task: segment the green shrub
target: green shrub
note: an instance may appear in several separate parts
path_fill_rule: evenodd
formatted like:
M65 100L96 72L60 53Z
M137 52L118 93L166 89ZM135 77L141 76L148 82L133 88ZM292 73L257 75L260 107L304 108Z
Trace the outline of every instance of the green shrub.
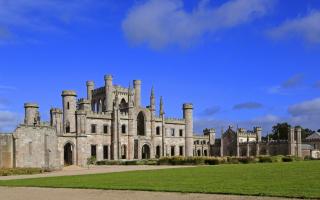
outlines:
M283 162L283 159L281 159L285 156L281 155L277 155L279 156L272 156L271 158L273 163L276 162Z
M120 165L121 163L121 161L115 161L105 160L101 160L103 161L98 161L97 160L96 165Z
M209 158L205 159L205 164L208 165L219 165L220 164L220 160L217 158Z
M227 157L227 163L230 164L239 164L240 163L238 158L234 157Z
M271 157L269 156L262 156L258 157L258 162L261 163L272 163L273 161Z
M256 163L256 159L253 157L240 157L242 158L238 158L239 163L246 164L252 163Z
M87 158L87 165L95 165L97 161L96 157L94 156L90 156L92 157Z
M19 175L26 175L35 174L39 174L44 172L44 170L39 168L0 168L0 176L4 176Z
M294 160L294 158L289 156L285 156L287 157L283 157L282 160L284 162L293 162Z

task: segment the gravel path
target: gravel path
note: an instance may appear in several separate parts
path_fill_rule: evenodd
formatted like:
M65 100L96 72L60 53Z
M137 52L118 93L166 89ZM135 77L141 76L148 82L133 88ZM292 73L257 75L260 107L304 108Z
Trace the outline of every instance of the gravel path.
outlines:
M201 200L282 200L282 198L260 197L237 196L227 195L196 194L165 193L157 192L151 192L129 191L117 191L95 190L66 189L58 189L36 188L14 188L0 187L1 199L8 200L62 200L120 200L132 200L136 199L141 200Z

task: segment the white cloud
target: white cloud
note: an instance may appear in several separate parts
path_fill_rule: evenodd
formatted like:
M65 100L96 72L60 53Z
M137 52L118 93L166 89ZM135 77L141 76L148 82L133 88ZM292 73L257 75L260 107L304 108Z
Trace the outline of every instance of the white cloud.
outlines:
M9 111L1 111L0 109L0 132L4 132L13 131L21 120L21 116L19 114Z
M288 94L289 90L294 89L296 89L302 86L304 79L304 75L302 74L297 74L293 76L286 80L280 85L275 86L268 88L267 92L270 94L280 94L284 95Z
M126 36L129 41L135 44L141 44L145 43L153 48L161 48L171 44L177 44L183 46L188 46L205 34L210 33L214 33L220 30L234 27L242 24L247 23L256 18L266 15L271 4L272 0L233 0L221 5L218 7L214 7L210 6L210 0L201 0L196 8L194 8L192 12L188 12L184 9L183 0L150 0L144 3L134 6L129 12L122 24L123 29Z
M319 115L320 117L320 98L318 98L311 100L307 101L294 105L290 106L288 109L289 112L292 116L297 117L315 115Z
M306 16L302 17L299 17L295 19L289 20L285 22L279 26L269 31L269 35L273 38L278 39L285 39L295 37L299 37L306 41L307 42L314 44L320 44L320 11L316 10L315 10L311 12Z

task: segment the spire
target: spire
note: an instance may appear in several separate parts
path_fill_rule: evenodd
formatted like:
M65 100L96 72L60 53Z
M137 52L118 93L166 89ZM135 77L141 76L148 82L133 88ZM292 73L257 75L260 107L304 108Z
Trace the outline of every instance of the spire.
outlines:
M150 105L151 111L155 111L155 97L154 92L154 88L152 85L150 100Z
M163 99L161 95L160 100L160 116L164 115L165 114L164 111Z

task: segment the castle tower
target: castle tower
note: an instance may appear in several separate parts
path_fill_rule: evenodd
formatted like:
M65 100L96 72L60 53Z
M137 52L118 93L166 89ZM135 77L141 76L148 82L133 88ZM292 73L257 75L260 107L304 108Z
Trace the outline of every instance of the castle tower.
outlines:
M77 102L76 98L77 96L75 91L70 90L66 90L62 92L63 114L63 121L64 129L65 133L75 133L76 131L76 113Z
M86 82L87 90L87 101L88 99L91 103L92 97L92 91L93 91L95 86L93 81L88 81Z
M141 80L134 80L134 91L135 89L134 97L135 107L138 108L141 106Z
M260 154L260 147L262 135L262 128L260 127L256 127L255 126L254 131L256 135L256 156L259 156Z
M186 123L185 128L185 156L188 157L194 156L193 155L193 105L189 103L187 103L183 105L183 116L185 120Z
M134 158L134 137L135 133L134 122L134 117L133 94L131 87L132 86L129 86L128 91L128 120L129 118L128 125L128 158L129 160Z
M298 157L302 157L302 147L301 149L302 144L301 139L301 135L302 129L299 127L297 127L296 130L296 134L297 138L296 142L297 154Z
M57 108L52 108L50 111L50 118L51 126L56 128L56 131L58 135L64 132L63 129L63 114L62 110L61 110Z
M295 155L295 137L294 139L295 132L294 128L289 128L288 137L288 155Z
M112 152L113 160L118 160L120 156L119 143L120 124L120 116L119 103L118 91L116 91L115 99L113 105L113 109L112 126L113 127L112 132L111 138L112 144Z
M165 131L165 116L164 107L163 98L161 95L160 100L160 105L159 114L162 121L162 128L161 126L162 133L161 131L162 137L162 156L166 156L165 149L165 140L166 136Z
M39 110L39 108L38 104L34 103L25 103L24 105L25 111L25 115L24 124L29 125L36 125L40 123L40 118L38 108Z
M215 145L216 130L213 128L209 129L205 129L203 132L205 136L209 136L209 142L208 146L209 152L209 156L213 156L214 154L213 149L214 143Z
M102 102L106 104L105 107L107 112L112 112L113 108L113 77L110 75L106 75L104 76L105 84L105 90L106 102Z

